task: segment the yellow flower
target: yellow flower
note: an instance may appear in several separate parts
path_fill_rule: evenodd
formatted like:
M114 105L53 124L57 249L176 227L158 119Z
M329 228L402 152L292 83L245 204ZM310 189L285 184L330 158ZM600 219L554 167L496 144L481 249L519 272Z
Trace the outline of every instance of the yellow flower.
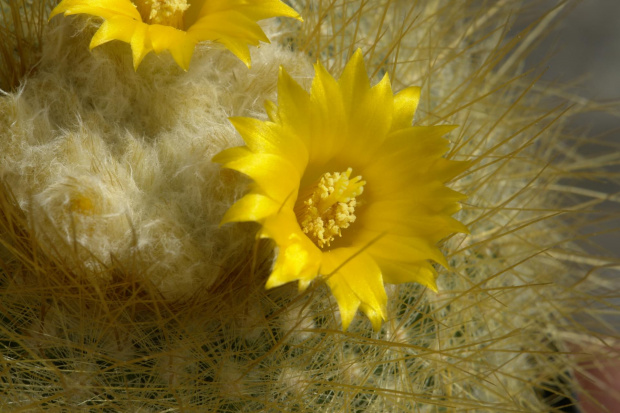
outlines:
M175 60L184 70L188 69L195 45L199 42L208 40L221 43L250 67L250 56L248 44L256 46L260 41L270 42L256 21L277 16L293 17L302 20L296 11L278 0L88 0L64 0L51 12L50 19L58 14L87 14L100 17L105 20L93 37L90 44L90 49L112 40L120 40L131 45L133 56L133 63L135 70L147 54L152 51L158 53L168 49Z
M300 290L304 290L314 278L321 277L328 284L339 305L343 328L347 329L359 307L368 316L377 331L386 317L386 295L384 283L418 282L436 291L436 273L429 259L446 267L447 262L437 246L438 241L455 232L467 232L467 228L450 216L459 210L463 195L443 185L467 168L467 163L441 158L450 145L442 136L455 127L451 126L411 126L419 98L420 88L408 88L393 96L388 75L371 88L359 49L346 66L337 82L319 62L315 67L315 76L309 95L281 68L278 84L278 105L266 102L269 121L246 118L231 118L232 122L248 146L226 149L213 160L251 177L254 182L250 192L229 209L222 222L255 221L263 225L257 236L274 240L277 246L277 255L267 285L269 289L298 279Z

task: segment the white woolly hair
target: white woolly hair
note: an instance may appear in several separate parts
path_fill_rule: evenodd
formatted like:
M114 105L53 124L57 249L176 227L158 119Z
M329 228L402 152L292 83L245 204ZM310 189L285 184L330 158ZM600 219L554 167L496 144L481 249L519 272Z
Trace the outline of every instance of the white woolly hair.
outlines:
M263 25L273 43L252 49L252 69L248 69L229 52L210 44L197 48L188 73L177 67L169 54L148 55L135 73L128 44L113 41L88 52L88 43L98 21L82 17L55 18L43 37L42 59L17 89L0 98L0 338L2 357L0 411L148 411L503 412L557 412L580 399L598 403L587 382L609 393L611 384L597 381L593 373L600 363L620 363L617 332L608 317L618 317L617 260L586 252L592 224L606 225L620 214L599 207L618 198L586 188L578 179L606 179L619 183L618 174L599 169L600 162L619 162L620 153L585 156L578 149L587 140L564 127L569 116L591 109L559 88L544 88L535 72L523 73L522 60L562 11L562 3L511 37L506 37L515 15L528 12L535 2L508 1L296 0L290 2L305 18L302 24L286 18ZM395 92L412 84L423 87L416 125L457 124L448 158L472 161L472 168L447 185L470 196L457 216L472 234L453 236L441 242L451 269L439 269L438 294L416 284L388 285L388 316L380 332L373 332L368 320L359 314L346 332L342 331L335 299L320 280L301 295L293 284L265 291L273 245L255 240L257 224L218 225L226 209L247 190L247 179L210 162L222 148L244 144L228 120L231 115L264 118L263 101L276 99L277 70L282 64L306 89L313 75L310 63L318 59L337 77L356 48L361 48L373 82L388 72Z
M243 226L219 227L219 222L232 202L245 191L246 182L237 174L221 170L210 159L224 148L244 144L227 118L233 116L264 117L263 102L275 98L278 69L282 65L297 76L312 78L312 68L303 54L288 52L276 45L266 45L253 50L253 63L251 71L228 51L201 48L194 55L191 69L186 74L166 55L158 56L151 54L137 72L127 69L129 54L126 45L108 44L88 52L89 35L75 31L70 19L56 19L47 36L37 75L27 79L21 89L1 102L4 124L9 126L0 139L0 175L11 188L21 208L32 218L34 229L68 265L90 267L92 277L110 277L110 272L102 269L112 265L133 266L137 257L149 280L168 298L189 296L199 288L210 287L226 268L225 262L237 262L252 248L253 238Z

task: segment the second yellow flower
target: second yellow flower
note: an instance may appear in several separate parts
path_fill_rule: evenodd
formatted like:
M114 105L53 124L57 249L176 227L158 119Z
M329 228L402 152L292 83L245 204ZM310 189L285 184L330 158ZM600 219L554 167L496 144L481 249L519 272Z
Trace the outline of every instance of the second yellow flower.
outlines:
M104 21L93 37L90 44L91 49L112 40L120 40L131 45L135 70L150 51L158 53L168 49L178 65L187 71L196 43L203 41L212 41L222 44L247 65L251 65L248 45L258 45L259 41L270 42L256 21L278 16L300 18L299 14L279 0L87 0L64 0L51 12L50 19L58 14L86 14L102 18Z

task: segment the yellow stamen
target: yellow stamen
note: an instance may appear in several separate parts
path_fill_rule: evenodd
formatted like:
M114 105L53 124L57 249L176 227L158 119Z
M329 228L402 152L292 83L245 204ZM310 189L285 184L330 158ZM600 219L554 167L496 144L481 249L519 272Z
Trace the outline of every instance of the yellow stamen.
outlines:
M341 230L349 227L356 219L354 212L357 204L356 197L362 194L365 183L360 176L350 179L352 169L348 168L345 172L326 173L322 175L318 183L306 189L299 198L295 211L302 230L321 248L329 246L336 236L342 237Z
M186 0L133 0L133 2L137 7L144 21L150 24L158 24L175 27L179 29L183 29L183 17L184 13L189 7Z

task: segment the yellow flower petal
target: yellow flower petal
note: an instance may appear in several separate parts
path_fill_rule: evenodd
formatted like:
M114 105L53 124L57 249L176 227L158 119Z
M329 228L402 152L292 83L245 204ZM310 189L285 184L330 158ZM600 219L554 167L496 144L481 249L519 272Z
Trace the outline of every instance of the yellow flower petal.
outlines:
M306 147L301 140L293 134L283 132L282 127L276 123L265 122L251 118L234 117L229 119L243 138L249 149L253 152L258 153L263 152L277 155L285 159L295 159L294 165L298 167L299 174L302 174L305 168L308 157L308 152Z
M230 222L260 221L271 215L274 215L281 206L281 205L268 197L258 194L249 194L236 202L226 213L222 219L221 225Z
M437 158L430 167L431 170L433 170L435 175L439 181L444 182L448 182L456 177L465 171L471 166L471 162L465 161L456 161L450 160L443 158Z
M195 38L189 33L172 27L157 24L149 26L149 35L153 50L158 54L165 50L169 50L178 65L185 70L188 70L194 48L197 42Z
M316 75L312 83L308 114L310 126L308 146L311 163L324 159L328 159L338 153L342 152L345 145L349 126L346 120L345 107L341 91L337 82L326 70L322 65L318 64L314 66ZM317 135L322 135L320 139L315 139Z
M322 258L320 250L302 232L291 210L284 209L279 213L274 215L263 221L263 228L259 234L260 238L269 238L275 241L278 247L277 257L271 274L265 288L273 288L296 280L300 282L300 290L304 289L312 280L318 276Z
M296 11L279 0L254 0L250 1L246 0L211 0L203 2L199 15L202 16L219 12L231 11L242 9L247 16L256 20L260 20L272 17L280 16L285 17L290 17L302 20L300 15Z
M436 279L437 273L433 267L428 261L406 262L384 259L374 257L376 261L382 270L385 283L400 284L400 283L415 282L423 285L437 292Z
M427 239L410 236L405 236L388 233L366 230L358 238L356 243L360 248L368 246L367 250L369 254L386 259L397 260L403 260L405 259L415 261L428 260L430 259L447 268L448 264L444 256L439 249L435 246L435 242Z
M341 76L337 82L342 92L343 98L347 111L354 116L357 111L357 104L362 100L369 96L370 84L363 62L363 58L360 48L353 55L345 67Z
M411 127L413 122L413 118L419 102L420 96L420 87L409 87L404 89L395 95L394 100L394 113L392 125L392 129L395 130Z
M224 167L236 170L251 177L264 194L279 202L294 203L300 179L300 175L294 165L287 159L273 154L265 153L255 154L249 151L245 156L240 156L225 163Z
M277 122L279 118L278 109L277 105L273 102L269 100L266 100L264 104L265 108L265 110L271 122ZM232 121L235 118L231 118L231 123ZM248 119L250 118L246 118L244 119ZM279 69L282 70L282 68Z
M224 150L213 157L211 161L218 163L225 164L236 160L242 158L252 155L252 152L246 147L233 147Z
M402 235L415 236L421 238L430 239L436 242L455 232L467 233L467 229L463 224L448 215L444 213L439 213L433 214L427 209L421 208L420 204L413 201L388 201L386 202L375 202L368 204L362 213L365 224L365 229L375 231L378 233L387 231L397 235Z
M149 37L147 36L148 32L148 26L142 23L135 25L134 32L131 39L130 43L132 51L133 63L134 69L137 70L137 68L143 59L152 49Z
M323 253L323 264L320 271L326 277L326 281L338 303L342 317L343 329L347 329L358 307L363 303L365 312L371 321L375 330L379 330L381 323L386 317L386 310L387 296L385 292L381 270L374 260L367 254L354 248L340 248Z
M371 88L363 63L362 53L359 49L347 64L338 83L341 91L344 104L345 115L347 119L348 131L343 138L349 138L347 145L351 157L356 158L364 163L374 156L376 149L381 147L392 124L394 98L388 76L384 76L382 80ZM381 111L376 110L377 106L382 107Z
M134 4L129 0L64 0L54 8L50 14L49 20L58 14L64 13L66 15L83 14L87 14L103 18L105 20L117 17L124 17L135 20L141 21L141 17Z
M438 126L436 127L412 127L401 129L396 132L392 133L380 150L376 151L373 158L362 171L370 179L380 179L386 183L381 187L382 193L397 191L401 193L402 181L405 180L411 184L418 182L428 183L429 179L426 175L430 171L432 180L438 180L434 171L431 167L438 158L448 150L449 145L448 141L440 137L452 130L455 126Z
M222 44L249 67L250 67L251 60L248 45L258 45L260 41L269 43L268 39L258 24L254 21L238 11L233 10L229 10L224 12L216 12L200 18L197 22L188 29L188 33L192 34L198 41L212 40Z
M311 137L310 131L313 119L309 116L311 104L310 101L310 96L299 84L298 85L284 69L280 67L278 82L278 104L277 109L279 124L291 131L300 138L305 146L309 147L311 143Z
M92 49L100 45L108 42L112 40L121 40L128 43L131 43L136 26L142 24L138 21L121 16L115 16L103 22L92 38L89 47Z

